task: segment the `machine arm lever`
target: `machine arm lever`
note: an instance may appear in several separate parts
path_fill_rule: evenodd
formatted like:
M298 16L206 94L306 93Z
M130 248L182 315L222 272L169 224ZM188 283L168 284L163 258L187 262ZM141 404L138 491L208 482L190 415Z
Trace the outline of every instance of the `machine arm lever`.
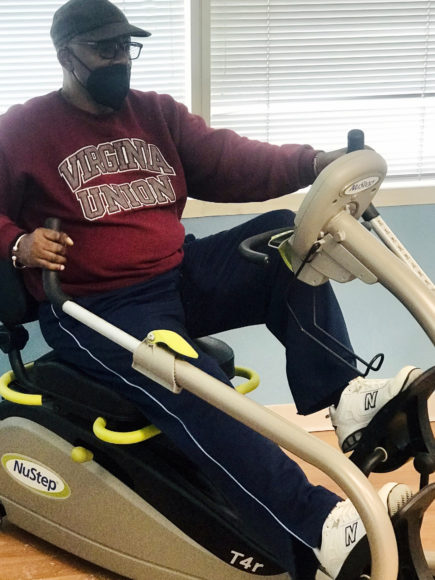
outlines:
M57 271L44 269L42 273L43 285L44 290L50 302L61 308L65 302L72 300L72 298L65 294L61 288ZM60 232L61 227L61 223L59 218L50 217L45 220L44 227Z

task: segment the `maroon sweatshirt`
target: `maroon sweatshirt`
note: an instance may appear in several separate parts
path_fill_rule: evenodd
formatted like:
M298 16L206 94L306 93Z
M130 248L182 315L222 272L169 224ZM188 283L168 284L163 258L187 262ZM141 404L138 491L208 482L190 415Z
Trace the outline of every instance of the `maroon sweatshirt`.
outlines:
M13 107L0 118L0 258L9 258L12 244L21 233L31 232L51 216L60 218L63 230L74 240L74 246L68 249L68 264L61 276L64 291L75 296L110 290L140 282L177 266L182 259L184 229L180 221L187 197L216 202L245 202L260 201L286 194L308 185L314 180L313 163L315 152L310 146L292 145L277 146L246 139L229 130L212 130L198 116L190 114L185 106L175 101L169 96L132 90L120 111L98 116L83 111L67 103L58 91ZM27 287L38 300L44 299L40 269L25 269L24 273Z

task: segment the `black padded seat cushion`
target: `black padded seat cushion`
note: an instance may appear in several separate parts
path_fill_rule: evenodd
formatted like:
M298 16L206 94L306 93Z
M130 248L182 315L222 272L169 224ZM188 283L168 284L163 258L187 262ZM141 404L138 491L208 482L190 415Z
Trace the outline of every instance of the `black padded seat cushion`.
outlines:
M130 402L113 390L85 374L80 370L56 358L53 352L50 352L36 361L30 372L31 378L37 391L53 400L61 407L60 411L79 415L87 419L94 420L100 415L109 421L135 423L144 424L146 420L143 414Z
M207 336L206 337L198 338L194 341L202 351L216 359L219 365L229 379L233 379L235 375L234 356L234 351L227 343L215 337Z

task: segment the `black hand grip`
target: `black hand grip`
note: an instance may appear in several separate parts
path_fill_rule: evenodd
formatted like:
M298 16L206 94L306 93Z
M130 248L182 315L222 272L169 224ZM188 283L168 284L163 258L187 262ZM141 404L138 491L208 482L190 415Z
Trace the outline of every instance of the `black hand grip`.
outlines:
M44 225L45 228L54 230L58 232L61 230L61 222L59 218L51 217L50 217L45 220Z
M347 152L350 153L354 151L360 150L364 149L365 144L364 141L364 132L359 129L354 129L349 131L347 136L348 142Z
M254 250L253 248L261 244L269 242L270 236L270 232L266 232L251 237L247 239L242 241L239 246L239 250L243 257L252 262L260 265L265 266L269 264L269 257L267 254Z
M291 231L293 229L289 227L283 227L258 234L244 240L239 244L239 250L243 257L252 262L266 267L270 263L270 258L268 254L256 250L256 248L261 245L268 245L272 237Z
M43 269L42 276L44 292L51 303L61 308L64 303L73 299L62 291L58 275L58 271ZM61 223L58 218L50 217L45 220L44 227L60 232L61 228Z

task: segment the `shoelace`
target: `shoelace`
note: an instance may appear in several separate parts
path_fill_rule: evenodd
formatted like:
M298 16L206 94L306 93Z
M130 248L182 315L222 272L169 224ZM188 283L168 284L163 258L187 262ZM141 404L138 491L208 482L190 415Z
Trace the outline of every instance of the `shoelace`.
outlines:
M401 510L409 501L412 497L412 493L411 492L407 490L405 494L403 494L400 498L399 496L394 504L391 504L388 502L388 510L391 518L393 516Z
M390 379L365 379L361 377L358 377L349 383L349 387L351 387L350 392L358 392L364 387L369 387L374 389L383 387Z

